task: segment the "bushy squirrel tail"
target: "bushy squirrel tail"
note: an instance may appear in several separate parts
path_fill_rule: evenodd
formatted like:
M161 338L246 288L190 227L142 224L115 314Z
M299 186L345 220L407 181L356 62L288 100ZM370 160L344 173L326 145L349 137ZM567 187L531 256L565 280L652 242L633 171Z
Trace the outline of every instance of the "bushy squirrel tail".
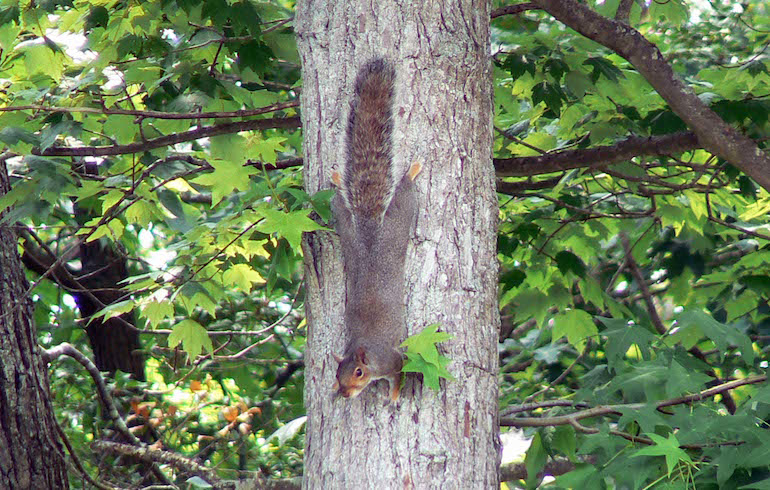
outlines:
M341 189L346 203L358 228L378 227L392 199L395 187L392 164L392 109L394 94L395 70L388 62L382 59L374 59L366 64L358 74L355 84L347 131L347 161L341 177Z

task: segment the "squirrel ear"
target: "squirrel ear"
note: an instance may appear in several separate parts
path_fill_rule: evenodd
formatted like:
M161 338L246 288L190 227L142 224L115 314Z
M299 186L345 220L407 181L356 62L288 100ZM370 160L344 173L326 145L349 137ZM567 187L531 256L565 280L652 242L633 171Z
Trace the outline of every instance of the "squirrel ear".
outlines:
M339 356L334 353L332 353L333 357L338 364L343 362L343 358Z
M365 365L367 364L366 357L366 352L364 348L365 347L358 347L355 354L356 358L356 360L360 363Z

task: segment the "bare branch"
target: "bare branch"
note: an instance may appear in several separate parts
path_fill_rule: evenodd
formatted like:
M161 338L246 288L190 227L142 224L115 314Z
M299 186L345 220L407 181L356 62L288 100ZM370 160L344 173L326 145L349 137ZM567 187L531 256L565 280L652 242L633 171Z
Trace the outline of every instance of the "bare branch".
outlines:
M91 360L69 343L62 343L48 350L42 349L43 358L46 363L50 363L59 357L64 356L68 356L75 360L85 368L91 376L96 386L97 392L104 406L111 421L120 434L133 444L142 446L142 442L132 434L119 414L112 397L100 372Z
M608 405L593 407L570 414L551 417L500 417L500 426L517 427L541 427L578 424L579 420L612 414L620 415L622 410L640 410L646 407L646 403L637 403L633 404ZM724 393L741 386L760 383L767 381L767 375L757 375L724 383L691 395L687 395L654 403L657 410L670 406L690 403Z
M497 159L493 160L497 177L517 177L532 176L578 168L598 168L626 161L638 156L647 155L667 156L693 150L701 147L698 139L693 132L681 132L668 135L652 137L644 137L632 136L613 145L584 149L560 151L538 156Z
M106 441L95 441L90 445L94 450L108 452L114 454L138 459L146 462L167 464L181 471L201 477L215 488L231 488L230 484L222 482L216 475L214 471L178 454L150 447L138 447L126 444Z
M499 472L501 482L517 480L527 480L528 474L525 463L511 463L501 465ZM556 458L547 462L541 472L544 475L558 476L569 472L575 469L577 464L563 458ZM583 458L583 462L591 463L595 462L596 458L591 456Z
M0 112L12 112L29 110L50 113L85 113L103 115L123 115L143 118L175 120L191 120L248 117L299 106L299 100L290 101L278 103L255 109L231 111L178 113L148 110L132 110L115 108L111 109L105 108L79 107L58 107L39 105L31 105L0 107Z
M517 4L505 6L497 9L493 10L490 15L491 19L505 15L517 15L526 11L531 10L539 10L542 8L537 5L533 3L520 3L522 4Z
M620 0L615 16L615 21L621 22L625 24L629 24L630 11L633 5L634 0Z
M41 152L38 148L32 150L32 154L47 156L104 156L137 153L203 138L252 130L261 130L273 128L291 129L300 127L301 122L299 117L295 117L260 119L219 124L198 128L183 132L166 135L148 141L131 143L126 145L91 147L50 147Z

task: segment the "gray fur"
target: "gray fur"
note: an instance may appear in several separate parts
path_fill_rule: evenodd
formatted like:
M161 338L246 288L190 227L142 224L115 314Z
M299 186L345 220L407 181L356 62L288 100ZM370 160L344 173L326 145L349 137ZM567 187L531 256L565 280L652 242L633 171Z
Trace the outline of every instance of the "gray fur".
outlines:
M357 350L364 349L373 380L386 377L394 384L399 381L402 358L398 346L405 335L404 292L404 268L407 246L416 211L416 201L413 181L406 175L395 185L393 174L392 149L392 112L395 72L385 60L377 59L366 64L357 77L347 132L347 160L342 173L341 186L333 202L337 231L341 241L347 288L345 319L349 341L338 370L338 380L345 369L351 370Z

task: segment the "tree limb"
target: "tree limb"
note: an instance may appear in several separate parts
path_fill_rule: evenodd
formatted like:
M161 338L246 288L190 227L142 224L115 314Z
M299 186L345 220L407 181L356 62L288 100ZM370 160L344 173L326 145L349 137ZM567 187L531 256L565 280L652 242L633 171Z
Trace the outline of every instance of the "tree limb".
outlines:
M634 3L634 0L621 0L616 11L615 20L621 22L625 24L629 24L629 18L631 9Z
M185 142L192 141L203 138L252 130L261 130L273 128L291 129L300 127L301 123L299 116L294 117L259 119L219 124L194 129L179 133L174 133L146 141L127 144L95 147L51 147L42 151L36 148L32 150L32 154L46 156L104 156L137 153Z
M500 481L504 482L516 480L527 480L528 474L525 463L514 463L502 464L499 471L500 477ZM546 463L540 473L543 475L558 476L569 472L575 469L576 464L564 458L554 458ZM596 458L590 456L582 459L585 463L591 463L595 462Z
M662 136L648 137L632 136L615 144L585 149L560 151L537 156L509 158L498 158L493 160L497 177L518 177L531 176L579 168L597 168L626 161L638 156L645 155L667 156L693 150L701 147L695 134L691 132L680 132Z
M97 393L111 421L120 434L134 445L142 445L142 442L132 434L119 414L113 399L100 372L90 359L70 344L65 342L49 349L42 349L43 358L45 362L50 364L52 361L62 356L68 356L75 360L85 368L91 376L95 384Z
M231 118L248 117L299 106L299 100L293 100L255 109L231 111L207 112L191 112L183 113L146 110L133 110L114 108L72 107L58 107L39 105L31 105L0 107L0 112L10 112L30 110L39 112L60 113L85 113L103 115L124 115L145 118L173 120Z
M138 447L126 444L99 440L92 443L91 447L97 450L138 459L146 462L167 464L181 471L201 477L215 488L233 488L234 485L222 482L216 475L214 471L178 454L150 447Z
M622 410L640 410L648 405L644 403L636 403L632 404L608 405L593 407L570 414L551 417L501 417L500 426L519 427L542 427L562 425L571 425L583 419L612 414L619 415ZM714 396L744 385L761 383L767 380L767 375L757 375L724 383L691 395L686 395L655 403L656 410L675 405L690 403Z
M540 10L540 7L533 3L529 2L530 3L524 3L509 5L502 7L496 9L491 12L490 17L492 19L505 15L517 15L526 11L531 10Z

